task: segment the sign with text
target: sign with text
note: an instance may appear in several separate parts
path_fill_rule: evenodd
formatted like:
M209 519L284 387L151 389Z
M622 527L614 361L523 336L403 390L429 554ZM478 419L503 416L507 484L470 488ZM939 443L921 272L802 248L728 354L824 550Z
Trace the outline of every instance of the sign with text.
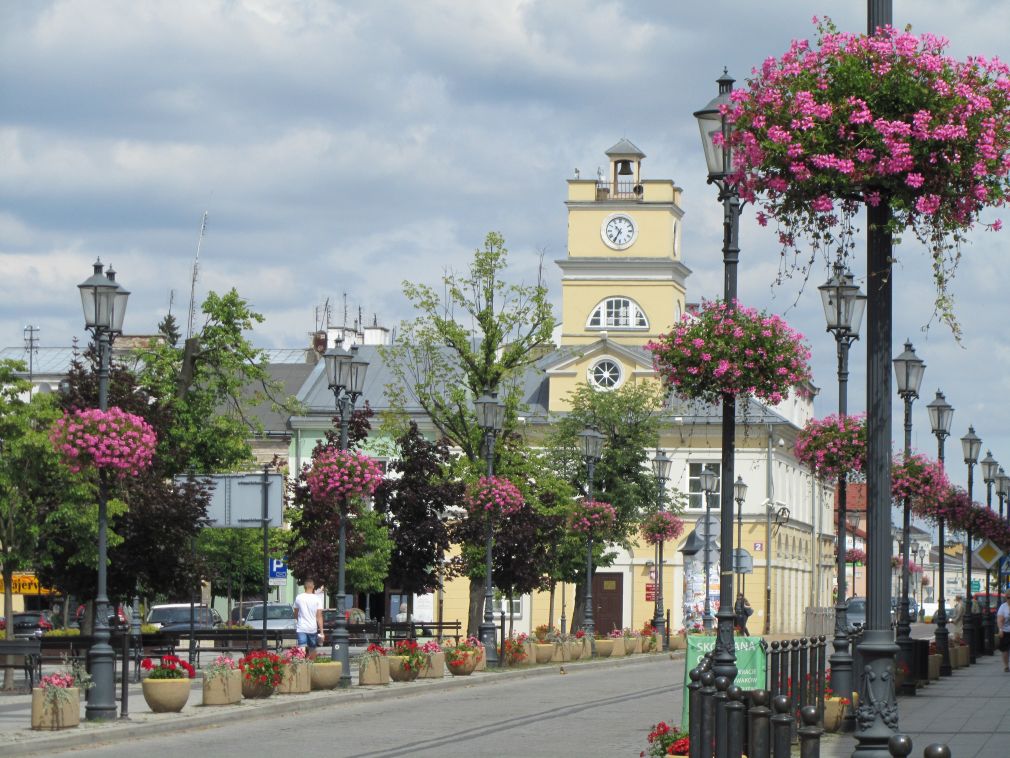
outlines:
M197 477L210 482L211 496L207 514L210 522L207 526L221 528L262 528L264 475L263 473L216 474ZM266 476L267 490L267 509L268 527L280 527L283 522L284 483L282 474L271 473ZM185 483L186 477L176 477L176 484Z
M765 652L762 646L762 637L733 637L738 673L733 683L745 690L764 689L766 685L766 661ZM684 672L684 681L682 715L681 724L689 724L688 708L689 704L687 685L690 681L689 676L690 670L696 667L704 654L714 649L715 635L687 635L687 648Z
M59 594L57 591L49 588L41 587L37 578L33 573L21 573L15 572L12 577L12 594L48 595ZM0 593L5 590L4 582L2 576L0 576Z
M287 568L285 558L271 558L269 561L269 586L285 586L287 583Z

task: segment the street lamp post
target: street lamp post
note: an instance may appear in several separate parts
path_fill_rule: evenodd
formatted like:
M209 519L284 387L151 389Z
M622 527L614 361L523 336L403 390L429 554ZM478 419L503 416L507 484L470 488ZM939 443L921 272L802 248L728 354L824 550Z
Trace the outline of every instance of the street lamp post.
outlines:
M984 616L981 620L982 628L984 635L984 652L988 655L993 655L995 646L995 617L990 607L990 571L986 569L986 606L984 612ZM988 510L992 510L992 486L996 479L999 467L998 463L992 456L991 451L987 451L987 455L980 463L984 482L986 486L986 504Z
M996 489L999 500L1000 518L1004 519L1004 505L1006 496L1010 493L1010 478L1005 473L1002 467L1000 467L996 479ZM1004 585L1004 574L1002 571L1002 561L999 565L997 577L997 594L1002 594ZM1009 511L1006 518L1010 519L1010 513Z
M496 628L494 622L492 584L493 564L492 560L493 540L493 514L490 510L486 514L486 565L484 611L483 619L478 628L479 637L485 648L486 661L488 665L500 664L497 652ZM497 434L501 431L504 425L505 406L497 400L497 393L487 390L476 402L479 427L485 432L485 449L487 465L487 477L493 477L495 461L495 443Z
M941 675L949 677L952 673L949 650L949 632L947 628L947 618L944 595L945 583L945 521L941 516L938 520L939 564L939 583L936 589L938 606L934 616L936 627L935 635L938 649L942 657L940 668ZM944 466L944 441L949 434L954 408L948 404L942 392L938 390L935 399L927 405L932 431L938 442L938 459L942 469Z
M924 601L923 584L923 579L925 576L925 560L927 550L925 544L921 543L917 543L915 552L917 563L922 570L921 574L917 580L918 586L918 615L920 619L924 618L923 601Z
M893 360L898 395L902 398L904 405L904 456L907 461L911 453L912 413L913 400L917 398L925 366L924 362L916 355L910 341L906 341L903 352ZM913 664L912 645L909 611L909 571L910 549L909 536L911 505L910 498L906 497L904 502L900 552L902 557L900 597L896 640L899 647L899 658L910 670ZM901 694L915 694L917 684L910 675L901 686Z
M846 516L846 520L848 524L849 530L853 535L853 546L855 546L855 531L859 528L860 520L859 512L849 511ZM856 580L856 561L852 561L852 580L851 595L857 595Z
M112 719L116 718L115 687L115 654L109 642L107 582L107 484L104 470L99 470L98 497L97 587L94 615L94 641L89 650L90 671L95 687L88 697L85 716L89 720ZM114 337L121 333L129 292L115 281L115 271L111 267L103 274L103 265L99 259L93 266L93 274L78 286L82 302L86 328L94 335L99 355L98 385L99 409L105 412L108 408L108 396L111 344Z
M657 545L656 580L656 596L653 623L653 627L660 637L662 649L665 649L666 641L666 634L663 589L663 555L664 545L661 539ZM658 492L658 507L660 512L665 511L665 486L669 478L672 460L664 451L658 450L652 461L653 469L657 480Z
M739 219L741 206L738 188L729 178L732 168L731 140L732 126L720 109L729 104L735 80L725 71L718 81L718 96L694 114L699 124L708 171L708 182L717 185L724 213L723 232L724 293L723 299L728 308L734 308L737 296L737 270L739 255ZM732 539L736 396L725 392L722 397L722 440L720 508L720 533L723 537L721 545L720 606L718 613L718 629L713 656L713 669L717 676L725 676L732 683L737 673L734 643L734 631L733 543Z
M976 620L972 611L973 606L971 588L972 562L972 535L969 527L966 536L967 584L966 588L967 592L968 604L963 623L964 639L968 641L970 663L975 663L977 659L977 649L975 637L975 626ZM977 464L982 442L975 432L974 428L970 424L968 432L961 440L964 457L964 461L968 468L967 485L967 491L969 502L973 502L973 468Z
M337 339L334 346L323 354L324 363L329 389L333 392L340 425L339 450L348 449L349 426L355 403L362 393L368 362L357 357L357 345L350 352L342 347L342 339ZM339 525L338 554L337 612L331 647L331 659L342 663L340 686L345 688L351 685L349 653L349 640L345 606L346 538L347 504L345 499L341 499Z
M706 510L704 536L704 562L705 590L703 620L703 628L707 631L711 631L714 620L711 613L710 588L710 551L711 535L710 531L711 511L711 494L715 491L718 481L716 474L708 468L704 468L700 476L702 489L704 493Z
M848 355L852 342L857 340L867 298L854 283L854 277L839 261L833 265L833 276L824 284L819 287L828 331L836 340L838 395L838 412L840 417L847 416ZM835 691L845 693L853 692L853 665L847 628L845 571L847 505L847 472L841 471L838 476L838 495L837 526L838 530L837 583L833 648L830 663ZM853 726L849 719L845 726Z
M601 459L603 446L605 438L594 426L583 430L579 435L582 447L582 453L587 469L587 500L593 500L593 482L596 463ZM587 534L587 564L583 629L590 642L593 652L595 652L595 644L593 640L595 630L592 591L592 578L593 564L592 560L593 546L592 531Z
M748 487L739 474L734 484L734 499L737 505L737 532L736 549L734 563L734 570L738 576L737 581L738 587L742 588L743 576L741 563L743 547L742 536L742 510L743 504L746 498Z

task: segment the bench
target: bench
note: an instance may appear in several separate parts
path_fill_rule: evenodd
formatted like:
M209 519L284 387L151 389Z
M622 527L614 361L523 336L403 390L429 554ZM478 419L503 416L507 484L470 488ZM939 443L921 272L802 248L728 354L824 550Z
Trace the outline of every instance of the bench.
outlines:
M25 674L25 678L31 687L35 682L35 672L40 669L40 639L22 639L6 640L0 640L0 668L21 668Z
M457 645L462 634L462 622L456 621L431 622L425 621L403 622L388 622L382 626L384 638L391 642L408 638L431 638L437 640L442 640L450 637L454 639Z

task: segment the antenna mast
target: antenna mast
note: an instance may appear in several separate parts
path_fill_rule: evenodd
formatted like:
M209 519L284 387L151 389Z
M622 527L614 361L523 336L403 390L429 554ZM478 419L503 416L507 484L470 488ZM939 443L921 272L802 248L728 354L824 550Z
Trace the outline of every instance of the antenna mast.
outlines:
M205 210L203 215L196 253L192 269L191 288L186 337L187 340L191 338L193 332L195 317L195 292L199 266L199 258L207 223L208 211Z

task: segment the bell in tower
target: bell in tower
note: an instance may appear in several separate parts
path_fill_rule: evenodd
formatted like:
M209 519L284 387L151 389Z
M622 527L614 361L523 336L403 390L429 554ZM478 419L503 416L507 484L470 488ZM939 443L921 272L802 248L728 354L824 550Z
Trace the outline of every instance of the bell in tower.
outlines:
M641 162L646 156L640 149L628 140L622 138L619 142L605 152L610 161L608 196L612 199L641 199L642 192L640 168Z

